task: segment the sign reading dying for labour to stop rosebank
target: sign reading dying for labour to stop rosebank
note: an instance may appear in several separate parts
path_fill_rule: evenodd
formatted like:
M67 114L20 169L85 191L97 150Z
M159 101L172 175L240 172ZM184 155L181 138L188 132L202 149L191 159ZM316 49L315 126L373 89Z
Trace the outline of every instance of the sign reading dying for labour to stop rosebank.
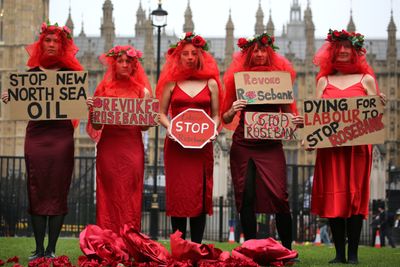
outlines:
M293 140L298 139L297 128L293 123L291 119L293 115L289 113L279 113L257 112L245 112L244 133L246 139L264 139L287 140Z
M314 148L348 146L367 144L380 144L384 142L384 131L383 114L384 108L378 96L368 96L364 97L347 98L333 99L312 99L304 101L304 126L303 133L306 148Z
M277 71L268 72L264 71L251 71L249 72L238 72L234 74L236 94L238 100L247 100L247 104L288 104L293 103L294 99L292 88L292 83L290 73L287 72Z
M176 139L184 148L196 148L200 149L213 137L217 134L215 122L212 119L204 110L200 109L187 109L173 118L171 121L171 133L172 137Z
M12 120L54 120L77 119L87 119L87 109L86 102L88 86L88 72L84 71L46 71L44 72L14 72L10 73L4 77L3 89L7 91L9 98L9 102L4 107L5 119Z
M159 103L158 99L148 98L123 98L101 97L93 97L93 107L92 122L100 124L127 125L140 125L153 126L158 124Z

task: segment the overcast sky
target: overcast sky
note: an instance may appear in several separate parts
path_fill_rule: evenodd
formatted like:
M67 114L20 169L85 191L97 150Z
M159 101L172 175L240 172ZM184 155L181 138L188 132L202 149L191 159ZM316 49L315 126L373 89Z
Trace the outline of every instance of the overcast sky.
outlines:
M329 28L338 29L346 28L349 21L351 6L353 11L353 18L357 31L362 33L368 38L386 38L391 8L393 8L393 14L396 27L400 30L400 0L297 0L302 8L301 17L309 1L312 10L313 20L316 30L314 34L318 37L325 37ZM190 0L190 5L192 10L196 33L211 37L223 37L225 33L225 28L230 8L235 29L234 33L235 37L248 37L254 35L255 16L260 0ZM67 19L69 6L71 5L72 18L75 26L75 35L81 31L81 23L83 18L85 33L90 36L99 36L102 14L102 7L105 0L50 0L50 21L64 25ZM117 36L133 36L136 19L136 12L141 1L145 11L156 9L158 0L112 0L114 8L113 14ZM295 0L261 0L261 5L264 12L264 25L268 22L270 8L275 28L275 35L280 35L282 31L282 26L290 21L290 7ZM163 9L169 11L167 33L175 33L179 36L183 32L184 15L188 0L162 0ZM400 31L396 35L400 37Z

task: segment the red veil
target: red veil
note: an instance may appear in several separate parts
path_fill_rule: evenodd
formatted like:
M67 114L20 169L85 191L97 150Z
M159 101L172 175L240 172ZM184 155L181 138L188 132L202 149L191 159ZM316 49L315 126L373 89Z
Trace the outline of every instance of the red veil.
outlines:
M83 68L75 56L79 49L77 47L74 43L72 38L70 29L66 26L60 28L57 23L54 25L43 23L41 29L39 40L30 45L26 46L26 49L29 55L29 58L27 64L30 68L34 68L40 66L47 68L52 67L65 68L74 71L78 71L83 70ZM43 55L42 46L44 39L48 34L56 34L60 40L61 46L60 52L58 56L46 57Z
M329 30L326 41L316 53L312 62L321 69L320 70L316 77L317 82L322 77L334 74L339 71L346 74L354 74L358 73L371 75L376 80L374 72L370 65L367 62L365 54L366 54L366 50L362 47L364 40L364 36L358 33L352 32L348 32L344 30L340 31L336 31ZM350 42L352 45L352 60L348 63L341 63L335 62L336 55L338 52L343 42ZM379 90L377 82L376 83L377 92L379 95Z
M116 46L99 57L100 62L108 68L102 80L97 87L94 96L101 97L118 97L131 98L144 97L144 89L146 88L151 95L151 90L150 83L140 62L142 52L128 45L126 46ZM131 62L133 70L129 78L124 80L120 79L117 79L117 75L115 69L116 62L119 56L124 54L134 59ZM98 142L101 136L101 130L94 130L89 118L86 130L91 138L96 142ZM116 89L118 89L118 93L116 93Z
M205 79L203 80L213 79L217 82L219 90L219 104L222 108L223 100L222 86L219 77L219 71L217 63L210 53L207 52L208 47L205 41L201 36L188 32L185 37L185 38L179 41L176 46L169 49L166 55L166 60L156 87L156 97L160 100L166 84L170 82L175 82L192 79ZM196 70L191 69L189 70L185 69L180 63L180 56L183 48L187 43L192 43L198 50L200 65ZM198 45L195 41L200 40Z
M285 71L290 73L292 79L292 83L294 83L296 73L292 65L286 58L279 54L275 52L273 48L277 48L271 44L265 46L268 52L269 61L269 65L263 66L252 66L248 63L252 53L256 46L261 44L255 41L252 45L247 47L241 51L234 54L232 62L229 67L226 71L223 79L225 87L225 91L224 104L222 108L222 114L229 110L231 107L233 102L236 101L236 92L234 78L234 73L242 71ZM224 127L230 130L235 130L239 122L240 112L238 112L231 123L227 124L224 124ZM296 103L294 102L291 106L294 113L297 113ZM240 44L238 43L238 44L240 48Z

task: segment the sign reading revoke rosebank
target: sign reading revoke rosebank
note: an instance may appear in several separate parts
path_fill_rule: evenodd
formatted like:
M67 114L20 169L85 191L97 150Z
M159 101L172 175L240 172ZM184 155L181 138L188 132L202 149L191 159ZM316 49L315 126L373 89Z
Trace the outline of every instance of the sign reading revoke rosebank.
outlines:
M384 142L383 106L378 96L370 96L366 97L345 98L337 99L314 99L304 101L304 134L306 147L313 148L360 145L363 144L379 144Z
M87 119L87 110L86 103L88 84L88 73L84 71L47 71L45 72L13 72L4 77L3 89L7 91L9 98L9 103L5 107L5 114L4 118L10 120L42 120Z
M247 104L266 104L270 103L277 104L291 104L294 100L291 78L289 72L274 71L270 72L262 71L251 71L249 72L238 72L234 74L235 83L237 99L241 100L242 99L247 100Z
M93 118L92 116L93 123L120 125L146 125L153 126L158 124L157 116L159 111L159 102L157 99L149 98L146 99L142 98L124 98L102 97L94 97L93 100Z

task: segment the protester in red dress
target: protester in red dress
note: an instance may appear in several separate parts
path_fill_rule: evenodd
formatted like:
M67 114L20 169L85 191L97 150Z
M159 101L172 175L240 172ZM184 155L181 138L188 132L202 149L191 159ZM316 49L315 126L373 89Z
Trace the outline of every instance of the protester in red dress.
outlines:
M349 146L317 149L317 155L314 174L312 197L311 212L329 220L336 251L336 257L329 263L346 263L345 244L347 234L348 248L347 263L358 264L358 247L362 225L362 220L368 216L369 191L371 162L372 157L371 150L371 145L359 145L357 146ZM364 36L356 32L336 31L329 30L326 41L316 54L314 58L314 63L321 68L316 78L317 82L316 94L317 98L338 98L355 97L379 94L374 74L371 68L366 61L365 55L366 51L363 47ZM385 98L382 94L382 102L385 102Z
M284 71L289 72L293 82L295 78L295 72L290 62L273 50L277 48L274 44L274 37L264 33L251 39L240 38L238 42L241 51L234 55L233 61L223 77L226 89L224 106L222 110L223 118L226 128L234 130L230 156L230 163L233 182L235 192L236 206L240 214L240 219L244 235L246 240L255 239L257 231L256 213L275 213L277 230L282 243L286 248L291 249L292 237L292 220L288 200L286 168L286 163L281 140L244 139L244 112L248 111L259 112L281 112L296 113L296 105L278 105L272 104L246 105L246 100L237 100L234 79L234 73L242 71ZM302 117L294 116L293 123L301 125Z
M87 131L90 137L97 143L96 168L96 224L102 228L111 230L118 234L125 224L132 224L134 228L140 231L144 169L144 147L142 139L142 131L148 128L140 126L108 125L94 124L89 120ZM100 57L100 61L107 67L107 72L94 93L94 97L144 98L152 96L149 82L139 61L142 55L140 51L131 46L116 46ZM93 98L89 97L87 102L89 109L93 106ZM93 113L90 111L90 119Z
M62 227L64 218L68 212L67 203L67 197L70 185L74 163L74 142L73 138L74 126L72 120L48 120L46 121L29 121L26 131L25 146L25 158L28 177L27 181L29 208L36 245L34 253L28 260L33 260L45 256L51 258L55 258L56 243ZM72 39L71 32L66 26L60 27L56 24L52 25L43 23L38 41L26 47L30 57L27 63L31 71L37 72L49 70L64 71L78 71L83 69L75 57L78 50ZM44 250L44 241L47 222L49 231L48 246ZM3 102L9 101L7 93L2 93Z
M190 216L191 238L193 242L201 243L205 226L206 214L212 215L213 160L213 147L211 142L207 144L201 149L192 149L184 148L171 137L169 114L174 117L188 108L202 109L211 116L217 125L220 123L219 108L222 97L217 64L211 55L207 52L208 44L201 36L188 32L177 44L170 48L166 57L166 61L157 86L157 96L160 100L160 122L167 130L164 149L164 157L166 181L166 210L167 216L171 216L172 231L181 230L185 239L187 219Z

